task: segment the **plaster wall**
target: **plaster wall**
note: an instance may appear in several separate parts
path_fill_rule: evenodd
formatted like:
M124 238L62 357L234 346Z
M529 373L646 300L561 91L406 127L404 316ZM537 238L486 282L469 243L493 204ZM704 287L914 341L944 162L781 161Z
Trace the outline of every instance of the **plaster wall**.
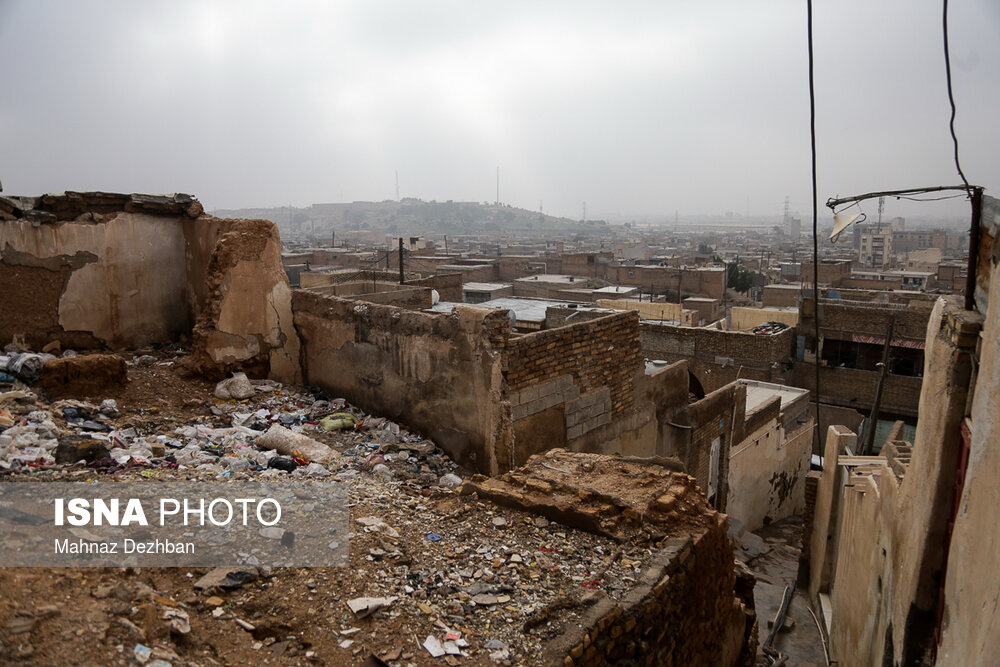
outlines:
M824 460L822 476L818 484L813 520L813 529L810 541L809 599L815 602L819 594L829 592L836 562L838 545L837 538L839 527L843 487L845 483L845 473L842 467L837 465L837 457L847 449L855 450L857 446L857 436L845 427L834 425L829 427L825 439Z
M1000 453L997 446L1000 440L1000 306L1000 272L994 266L988 293L991 297L981 338L982 348L971 413L972 419L968 467L951 543L944 595L945 602L941 643L938 649L938 665L954 665L989 664L1000 654L1000 589L997 585L997 574L1000 570L1000 533L995 512L1000 505Z
M16 334L24 335L29 343L38 347L52 340L60 340L66 345L130 347L169 342L192 327L192 314L188 302L184 230L176 217L121 212L101 222L55 222L34 226L26 219L0 221L1 274L3 278L7 316L0 318L0 343L9 342Z
M449 315L415 312L392 306L358 302L296 290L293 295L294 320L303 344L303 365L305 381L344 396L367 411L386 415L435 440L457 462L491 474L510 467L510 452L500 452L509 442L509 407L500 403L502 379L499 354L489 343L502 327L509 327L506 312L459 306Z
M739 521L746 530L753 531L771 522L801 513L805 506L805 474L809 471L813 432L813 424L811 419L803 426L792 420L790 426L794 426L790 434L778 414L734 445L730 454L729 477L729 493L726 508L730 517Z
M766 322L780 322L786 324L790 327L795 327L798 322L798 311L770 308L754 308L734 306L730 311L731 322L730 329L737 331L745 331Z
M880 474L871 475L872 469L863 468L850 473L844 489L837 566L831 593L833 613L829 620L831 659L842 665L881 665L886 617L881 606L883 596L891 596L891 578L886 579L887 551L882 548L885 541L883 526L883 499L880 493Z

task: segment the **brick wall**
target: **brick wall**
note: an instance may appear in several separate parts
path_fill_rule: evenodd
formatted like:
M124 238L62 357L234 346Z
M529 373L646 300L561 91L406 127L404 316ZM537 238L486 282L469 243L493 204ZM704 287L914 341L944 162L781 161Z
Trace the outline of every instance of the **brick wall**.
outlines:
M726 535L727 522L720 515L710 529L688 537L670 538L645 564L636 583L619 602L596 592L591 595L592 605L579 620L563 625L564 631L544 645L539 664L550 664L594 666L608 664L653 665L666 667L695 665L750 666L755 664L757 623L752 596L752 577L738 577L733 567L732 547Z
M905 338L917 341L924 341L933 302L921 302L904 304L876 303L853 301L820 299L820 327L824 336L846 340L851 340L854 333L884 337L890 318L894 320L894 338ZM799 332L811 336L815 335L814 299L804 297L800 316Z
M763 305L766 307L797 307L801 288L797 287L793 288L783 285L765 285L763 288Z
M356 298L361 301L378 304L393 305L413 310L420 310L430 308L432 304L432 297L430 288L407 288L402 289L358 295Z
M878 372L846 368L820 367L820 402L861 410L867 414L874 402L878 378ZM881 410L885 413L897 416L916 417L923 378L888 374L883 390ZM789 384L814 391L815 382L815 368L812 363L795 362L793 370L789 377Z
M461 303L463 300L463 290L462 292L463 279L462 275L458 273L443 273L424 278L414 279L407 279L406 285L427 287L437 290L441 301Z
M687 451L678 453L686 466L688 473L696 479L707 496L711 471L710 467L712 443L717 437L720 444L716 507L721 511L725 511L728 487L730 452L733 443L740 443L746 436L745 423L746 387L738 384L728 384L687 407L687 417L691 430Z
M641 367L642 360L638 334L638 315L633 311L605 316L594 320L530 334L511 339L504 356L503 369L512 405L540 405L532 402L539 400L538 391L565 383L564 376L569 376L581 396L587 396L603 388L608 389L612 416L621 415L633 406L634 376L637 368ZM570 394L565 394L565 400L573 400Z
M781 383L784 378L784 364L791 361L796 331L793 327L774 335L757 335L752 333L681 327L644 322L641 326L641 344L643 353L647 358L671 361L687 360L692 371L708 392L718 389L738 377Z

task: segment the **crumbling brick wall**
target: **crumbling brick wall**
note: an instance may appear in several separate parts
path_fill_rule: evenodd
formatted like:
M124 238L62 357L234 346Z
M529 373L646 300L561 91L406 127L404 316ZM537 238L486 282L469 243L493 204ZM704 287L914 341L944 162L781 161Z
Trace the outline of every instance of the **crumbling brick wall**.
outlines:
M410 429L430 437L455 460L474 469L493 474L509 466L511 455L505 450L510 438L501 396L500 358L495 348L502 347L510 329L506 312L459 306L452 314L430 314L391 306L325 296L302 290L295 290L292 302L295 324L302 341L302 364L306 383L321 386L369 411L400 421Z
M674 326L655 323L643 323L641 327L642 351L646 357L671 361L687 360L693 372L708 393L720 388L739 377L769 382L784 383L786 365L791 361L796 333L794 326L776 334L762 335L750 333Z
M634 583L616 597L599 588L578 588L527 616L522 632L542 640L533 664L556 665L753 665L756 654L756 618L753 599L753 576L736 566L724 516L709 507L690 476L681 472L678 460L666 458L647 459L569 452L556 449L531 458L525 466L497 477L475 476L461 487L460 492L543 516L575 528L613 537L627 544L648 546L649 552ZM600 574L590 585L602 583Z
M292 322L290 285L280 262L281 243L276 224L266 220L234 220L227 222L226 230L214 248L207 272L208 299L199 315L192 333L192 352L188 364L196 371L207 377L220 379L229 373L238 370L287 382L301 381L299 362L299 340Z
M686 537L670 538L646 563L635 585L619 603L598 593L581 619L565 628L564 633L549 642L543 650L540 663L589 666L616 664L670 666L709 665L731 666L755 664L756 642L756 616L753 605L752 584L739 586L733 565L732 548L726 535L727 521L717 514L714 524L708 529ZM740 590L742 598L733 594Z
M0 197L0 282L3 286L3 306L0 310L0 347L17 338L36 350L56 340L64 347L82 348L101 347L114 349L175 341L190 332L195 304L187 293L188 229L202 214L201 204L188 195L161 196L69 192L39 197Z
M517 461L522 462L531 454L552 447L565 446L586 451L607 451L604 447L614 447L622 431L632 431L652 422L654 417L650 406L636 406L636 376L642 373L643 363L638 338L638 314L626 311L510 339L503 356L503 373L506 383L506 396L511 406ZM656 428L654 423L647 431L645 438L650 449L655 446Z

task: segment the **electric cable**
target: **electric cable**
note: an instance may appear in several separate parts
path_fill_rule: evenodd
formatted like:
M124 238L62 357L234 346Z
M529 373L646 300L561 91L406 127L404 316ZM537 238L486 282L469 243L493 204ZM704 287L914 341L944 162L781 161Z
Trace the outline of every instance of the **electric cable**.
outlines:
M812 0L807 0L807 33L809 88L812 201L813 264L814 321L815 325L815 391L814 400L816 415L816 437L813 449L821 451L823 437L820 407L820 313L818 275L818 211L816 141L816 128L814 70L813 23Z
M956 107L954 99L952 81L948 29L948 0L943 0L943 39L945 63L947 90L951 113L949 126L954 148L954 159L956 168L966 188L969 197L973 197L973 191L961 167L959 157L959 145L955 129Z

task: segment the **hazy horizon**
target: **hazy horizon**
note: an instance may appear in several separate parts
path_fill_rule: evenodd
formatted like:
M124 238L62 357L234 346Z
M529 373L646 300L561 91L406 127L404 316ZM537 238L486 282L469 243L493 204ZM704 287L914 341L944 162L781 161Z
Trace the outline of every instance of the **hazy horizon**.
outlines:
M786 195L804 223L811 216L805 2L726 2L709 5L663 2L470 5L457 2L316 3L214 2L130 3L122 0L85 3L0 0L0 67L8 84L0 101L0 178L6 195L59 191L190 192L210 210L395 199L397 172L400 196L441 201L495 201L499 165L501 202L568 218L606 219L732 214L749 218L780 215ZM820 216L828 197L888 189L958 184L948 126L940 3L892 1L878 5L852 0L814 9ZM994 127L1000 89L1000 5L988 0L951 6L952 68L963 170L973 184L1000 188L1000 135ZM961 199L927 206L891 200L884 215L963 217L968 207Z

